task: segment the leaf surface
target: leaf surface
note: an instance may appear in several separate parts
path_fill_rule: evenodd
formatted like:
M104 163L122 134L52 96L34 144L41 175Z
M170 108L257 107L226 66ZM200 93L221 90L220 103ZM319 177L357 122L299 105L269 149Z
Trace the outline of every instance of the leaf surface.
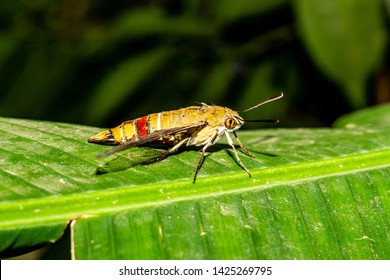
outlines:
M238 165L231 150L223 143L213 146L200 171L196 184L192 184L192 177L200 154L194 150L185 150L157 164L145 166L137 165L138 159L150 154L154 155L162 152L148 147L132 148L104 161L118 167L117 171L101 175L94 174L102 162L94 157L110 147L86 143L87 137L101 130L96 128L67 124L1 118L0 132L3 143L0 152L0 221L1 251L5 254L58 239L71 221L72 243L72 256L77 259L388 259L390 250L389 239L390 183L390 132L377 127L348 129L273 129L242 131L239 135L242 142L257 158L250 158L239 152L241 160L252 173L251 179Z

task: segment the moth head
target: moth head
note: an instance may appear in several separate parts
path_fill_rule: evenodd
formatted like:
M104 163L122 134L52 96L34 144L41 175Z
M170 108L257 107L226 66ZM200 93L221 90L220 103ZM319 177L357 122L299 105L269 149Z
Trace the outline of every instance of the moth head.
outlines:
M277 123L278 121L279 120L270 119L252 120L248 120L243 118L239 116L238 112L246 112L256 108L260 106L283 97L283 93L280 94L280 95L269 98L245 110L239 111L237 112L225 107L224 110L224 115L225 117L223 125L224 127L228 132L232 132L238 129L246 122L266 122Z

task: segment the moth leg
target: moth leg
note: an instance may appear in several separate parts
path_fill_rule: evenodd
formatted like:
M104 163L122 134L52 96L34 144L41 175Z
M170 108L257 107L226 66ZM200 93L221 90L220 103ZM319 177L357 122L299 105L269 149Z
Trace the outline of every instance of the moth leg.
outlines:
M248 173L249 177L251 177L251 173L249 171L244 165L241 161L234 146L234 144L232 140L232 139L227 131L225 131L225 133L228 143L233 149L236 159L240 166Z
M215 140L218 136L219 135L217 131L210 139L202 149L202 153L196 169L193 179L193 183L195 183L197 175L199 171L204 160L205 154L206 151L209 146L213 144Z
M242 150L243 150L244 153L249 156L255 158L255 156L248 151L243 145L239 139L235 131L233 131L233 133L237 142Z
M146 162L142 163L142 165L147 165L151 164L156 163L164 159L171 154L177 151L179 147L187 141L188 141L189 137L182 140L174 146L169 149L165 152L156 158Z

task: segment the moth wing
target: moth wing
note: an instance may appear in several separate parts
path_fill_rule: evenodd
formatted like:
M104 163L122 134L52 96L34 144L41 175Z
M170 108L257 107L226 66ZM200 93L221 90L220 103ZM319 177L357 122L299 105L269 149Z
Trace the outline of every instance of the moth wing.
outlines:
M122 143L115 147L110 149L103 153L98 155L97 158L101 158L122 151L131 147L139 146L153 141L158 139L164 136L166 136L174 134L185 131L204 127L207 124L203 123L200 123L202 124L172 128L168 129L157 130L152 133L142 136L141 136L137 139L131 139L123 143Z

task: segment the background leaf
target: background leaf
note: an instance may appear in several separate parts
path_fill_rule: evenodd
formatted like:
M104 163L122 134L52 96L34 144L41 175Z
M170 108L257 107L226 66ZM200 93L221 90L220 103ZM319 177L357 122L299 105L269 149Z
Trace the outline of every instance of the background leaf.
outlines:
M328 127L340 116L352 111L357 107L384 103L390 101L389 48L389 9L383 9L388 3L383 0L276 1L186 0L181 1L159 0L106 2L69 0L63 1L16 2L11 0L3 0L0 4L0 116L30 119L38 119L106 127L150 113L183 107L199 102L221 104L239 110L281 92L285 92L284 102L263 110L272 117L283 119L283 127ZM247 114L250 118L259 111Z
M303 41L309 50L311 55L321 69L323 71L335 81L345 88L350 102L356 107L364 106L367 102L365 94L365 84L369 74L382 57L385 44L385 27L382 20L382 8L383 4L381 0L345 1L332 0L328 1L320 1L304 0L302 1L297 1L295 6L298 19L298 25L300 29Z
M259 13L265 13L270 10L275 9L279 7L287 2L286 0L268 1L262 1L250 0L245 2L241 2L229 0L227 1L216 1L216 15L217 21L227 24L226 23L232 22L241 18L248 18Z
M107 77L101 84L97 86L96 92L88 107L88 109L85 113L86 122L101 121L114 109L126 99L126 97L129 97L136 87L141 83L147 80L156 69L157 68L170 57L170 51L165 49L159 49L154 52L149 52L143 55L131 58L126 61L124 61L115 69L111 75ZM128 76L131 72L131 77Z
M0 124L1 137L6 140L1 150L0 175L1 188L0 219L1 251L3 255L56 240L71 220L72 255L78 259L326 259L389 259L389 223L390 198L389 194L390 164L388 160L390 153L389 131L381 128L329 129L269 129L239 133L240 139L257 158L253 159L240 153L241 159L252 173L252 179L237 165L232 154L223 143L213 147L201 170L196 185L192 184L192 177L200 153L191 149L169 157L160 163L148 166L135 165L131 168L98 176L95 172L101 162L94 157L109 148L86 143L86 138L100 129L61 123L41 122L2 118ZM107 161L134 162L150 148L136 148L124 152Z
M384 129L390 127L390 104L385 104L379 106L371 107L340 117L334 124L335 127L347 127L352 128L358 126L373 126L380 127Z

